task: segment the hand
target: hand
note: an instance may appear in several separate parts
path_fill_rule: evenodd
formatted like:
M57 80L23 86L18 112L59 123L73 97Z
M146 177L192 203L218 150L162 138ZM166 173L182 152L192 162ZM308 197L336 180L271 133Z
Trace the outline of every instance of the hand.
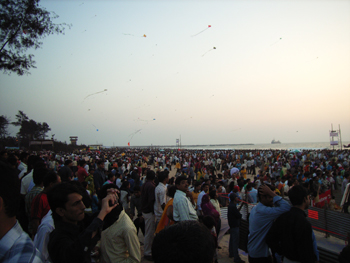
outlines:
M107 194L107 196L103 199L102 200L102 205L101 210L98 216L101 220L103 220L105 216L109 213L118 205L118 201L116 193L112 194ZM110 207L110 203L114 205L112 205Z
M261 195L267 195L272 197L276 196L276 193L271 190L267 185L264 184L260 186L258 190Z

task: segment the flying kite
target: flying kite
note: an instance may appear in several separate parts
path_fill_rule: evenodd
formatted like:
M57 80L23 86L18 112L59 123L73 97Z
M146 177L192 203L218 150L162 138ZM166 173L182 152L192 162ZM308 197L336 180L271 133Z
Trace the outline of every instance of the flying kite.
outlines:
M83 101L87 98L94 95L108 91L106 90L108 89L103 89L105 90L101 91L87 95L84 99Z
M130 134L129 137L131 136L130 141L131 141L134 136L138 133L140 133L142 129L140 129L136 131L135 132Z
M133 121L137 121L146 122L147 125L148 123L148 122L157 120L155 118L151 120L144 120L139 118L136 120Z
M193 35L190 37L194 37L202 33L208 29L211 28L211 25L208 25L208 27L194 35Z
M79 5L80 6L81 6L85 3L84 2Z
M96 128L96 131L99 131L96 126L92 124L92 126Z
M272 44L270 45L272 46L276 44L281 40L283 39L281 38Z
M209 50L202 55L202 57L208 53L209 52L216 49L216 47L213 47L213 48Z
M135 36L136 35L131 34L127 34L123 33L123 35L126 35L135 37ZM146 34L141 35L143 36L136 36L136 37L142 37L146 38L147 37Z

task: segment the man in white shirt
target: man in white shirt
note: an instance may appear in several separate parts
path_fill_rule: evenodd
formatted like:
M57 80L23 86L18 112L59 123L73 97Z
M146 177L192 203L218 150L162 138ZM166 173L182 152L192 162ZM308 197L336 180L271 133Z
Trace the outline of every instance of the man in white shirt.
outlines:
M184 176L180 176L176 178L175 185L177 189L174 197L173 206L173 215L174 221L178 222L188 220L198 220L198 217L196 212L194 208L195 204L193 198L192 193L188 191L188 182L186 177ZM189 197L191 201L188 199Z
M155 193L154 212L156 220L156 228L161 218L167 201L166 200L166 194L167 190L166 185L169 179L167 170L165 171L160 173L158 177L159 181L158 185L155 189Z
M34 239L34 244L36 248L40 251L45 262L51 262L48 251L47 247L49 240L49 236L51 232L55 229L54 222L52 216L52 212L50 209L47 214L43 217L39 226L37 230L37 232Z

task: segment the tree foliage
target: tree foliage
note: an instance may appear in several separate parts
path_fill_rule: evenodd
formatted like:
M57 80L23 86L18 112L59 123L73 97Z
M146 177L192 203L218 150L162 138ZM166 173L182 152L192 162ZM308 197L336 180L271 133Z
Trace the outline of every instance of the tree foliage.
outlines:
M2 115L0 117L0 138L4 139L6 135L8 135L7 129L9 124L10 124L10 121L6 116Z
M30 74L29 70L35 67L34 55L25 53L32 48L36 49L42 46L41 40L47 36L53 34L64 34L64 30L67 25L70 29L71 25L65 23L61 24L55 24L51 21L59 17L55 13L51 13L44 8L39 6L39 0L0 0L0 70L1 70L10 75L13 71L19 75Z
M46 135L51 129L49 126L46 122L40 123L33 120L28 117L23 111L19 111L17 115L16 116L16 121L11 123L16 126L20 126L20 130L17 134L19 138L20 138L22 142L27 143L31 140L43 140L48 136Z

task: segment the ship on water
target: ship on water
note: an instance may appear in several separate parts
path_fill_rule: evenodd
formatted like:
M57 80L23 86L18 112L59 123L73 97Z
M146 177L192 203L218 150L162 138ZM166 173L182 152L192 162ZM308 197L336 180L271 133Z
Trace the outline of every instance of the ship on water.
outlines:
M277 142L274 138L271 142L271 144L281 144L281 143L278 139Z

